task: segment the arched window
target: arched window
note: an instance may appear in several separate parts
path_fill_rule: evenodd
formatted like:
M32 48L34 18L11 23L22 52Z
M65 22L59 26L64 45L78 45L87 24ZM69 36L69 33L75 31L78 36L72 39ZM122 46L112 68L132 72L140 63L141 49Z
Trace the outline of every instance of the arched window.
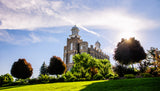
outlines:
M71 51L73 48L73 43L71 43L70 48Z
M69 63L72 63L73 61L73 54L70 55L70 59Z

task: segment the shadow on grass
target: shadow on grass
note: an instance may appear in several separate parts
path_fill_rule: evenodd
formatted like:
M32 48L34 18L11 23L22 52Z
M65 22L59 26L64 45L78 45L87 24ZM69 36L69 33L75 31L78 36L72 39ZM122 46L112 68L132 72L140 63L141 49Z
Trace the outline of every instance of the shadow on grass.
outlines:
M26 85L15 85L17 86L12 86L0 87L0 90L7 89L20 87L24 86L28 86Z
M87 87L81 90L82 91L160 91L160 78L138 78L136 79L130 79L116 80L112 80L101 82L93 83L89 85L85 86Z

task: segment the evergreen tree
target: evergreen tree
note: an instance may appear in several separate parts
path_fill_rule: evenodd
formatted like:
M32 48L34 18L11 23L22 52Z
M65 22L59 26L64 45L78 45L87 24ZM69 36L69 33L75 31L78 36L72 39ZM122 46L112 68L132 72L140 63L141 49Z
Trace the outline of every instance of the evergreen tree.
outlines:
M44 61L40 69L40 75L43 74L44 75L48 75L49 74L47 70L48 68L46 64L45 63Z

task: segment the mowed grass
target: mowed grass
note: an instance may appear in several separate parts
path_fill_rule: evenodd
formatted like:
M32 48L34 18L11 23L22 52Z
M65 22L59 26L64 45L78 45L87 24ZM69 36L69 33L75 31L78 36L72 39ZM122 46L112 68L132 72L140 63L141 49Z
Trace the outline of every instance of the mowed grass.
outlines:
M3 91L78 91L76 90L81 91L160 91L160 77L155 77L157 78L142 78L130 79L112 80L107 80L91 81L73 82L64 82L44 84L30 85L22 86L18 87L18 86L5 87L1 87L0 90Z

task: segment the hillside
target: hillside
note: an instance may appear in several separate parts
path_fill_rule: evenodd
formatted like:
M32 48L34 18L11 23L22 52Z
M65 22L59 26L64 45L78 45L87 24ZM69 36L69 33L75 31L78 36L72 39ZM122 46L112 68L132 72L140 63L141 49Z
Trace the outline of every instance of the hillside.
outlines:
M160 91L159 89L160 87L160 78L158 77L156 78L142 78L130 79L112 80L105 80L91 81L73 82L62 82L56 83L44 84L32 85L20 86L16 86L4 87L0 88L1 91L52 91L50 90L55 91L53 90L60 91L92 91L107 91L105 90L112 91L141 91Z

